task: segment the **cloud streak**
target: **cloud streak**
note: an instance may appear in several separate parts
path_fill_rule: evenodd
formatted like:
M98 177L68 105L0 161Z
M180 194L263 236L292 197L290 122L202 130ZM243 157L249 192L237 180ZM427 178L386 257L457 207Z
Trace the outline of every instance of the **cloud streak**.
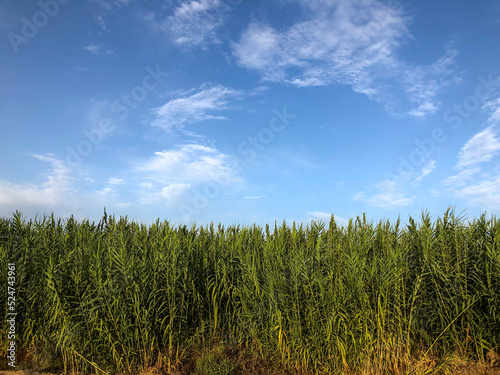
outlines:
M89 44L88 46L84 46L83 49L91 53L92 54L97 54L99 51L99 46L95 44Z
M473 166L479 163L490 161L500 150L500 141L497 136L498 134L498 130L495 125L491 125L471 138L462 148L458 157L457 169L461 169Z
M422 179L430 174L435 170L436 166L435 160L429 160L419 171L409 172L404 178L394 179L389 178L379 182L376 187L378 193L368 196L363 192L356 193L353 197L353 201L360 201L368 203L372 206L386 208L398 208L412 205L415 201L418 195L409 195L411 188L416 186L421 183Z
M186 125L207 120L224 120L228 118L216 113L229 110L233 108L229 102L236 99L242 95L240 91L232 89L219 85L208 87L202 87L201 90L194 94L180 98L171 100L162 106L152 110L155 118L150 125L164 130L181 129Z
M447 193L456 198L464 199L471 205L493 210L500 208L500 191L497 186L500 186L500 174L497 166L485 171L481 169L491 165L491 162L500 150L500 141L498 137L498 125L500 122L500 99L496 99L485 104L484 108L490 112L488 120L491 125L470 138L461 149L457 157L457 164L455 168L461 171L457 174L449 177L442 181L443 185L447 187Z

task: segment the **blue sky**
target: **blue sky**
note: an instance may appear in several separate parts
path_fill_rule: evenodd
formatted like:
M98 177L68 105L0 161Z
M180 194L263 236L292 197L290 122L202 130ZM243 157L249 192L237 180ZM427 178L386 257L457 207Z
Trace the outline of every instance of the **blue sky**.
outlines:
M0 3L0 81L0 215L9 217L17 209L27 217L54 212L56 216L99 219L103 210L148 223L158 218L177 223L259 224L329 218L333 213L340 222L365 212L373 220L416 217L425 209L435 218L452 205L472 219L482 213L497 214L500 209L500 48L500 4L487 1L259 0L42 0L38 1L7 1Z

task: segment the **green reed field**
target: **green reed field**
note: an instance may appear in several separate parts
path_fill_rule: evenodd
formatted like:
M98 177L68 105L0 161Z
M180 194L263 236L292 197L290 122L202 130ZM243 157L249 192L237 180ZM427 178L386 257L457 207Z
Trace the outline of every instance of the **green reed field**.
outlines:
M362 218L351 219L346 227L337 226L333 216L329 224L313 222L307 225L265 227L215 226L174 226L165 221L144 226L124 218L104 217L99 223L49 217L27 220L17 213L13 217L0 219L0 255L2 316L7 317L7 263L16 263L16 309L17 357L27 365L71 371L102 373L132 372L155 366L166 371L179 371L184 363L191 363L191 371L200 374L244 373L241 352L291 372L397 374L415 371L418 360L436 358L435 365L444 365L452 358L483 360L488 352L500 352L500 221L495 218L464 219L449 209L442 217L432 220L426 213L405 225L395 222L368 223ZM1 324L1 368L8 369L5 360L8 326L5 317Z

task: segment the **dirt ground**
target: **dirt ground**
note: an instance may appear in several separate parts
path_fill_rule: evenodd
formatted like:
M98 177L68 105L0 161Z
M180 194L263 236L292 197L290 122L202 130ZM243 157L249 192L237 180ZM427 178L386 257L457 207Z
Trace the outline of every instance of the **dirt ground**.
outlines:
M486 357L486 361L482 362L472 362L458 361L454 363L453 368L439 371L432 371L427 365L411 373L412 375L427 374L464 375L500 375L500 355L490 351ZM247 375L270 375L268 374L278 375L282 373L278 370L274 369L272 370L261 362L255 367L251 366L234 373L236 375L242 374ZM0 375L58 375L50 372L41 372L30 370L0 370ZM151 368L140 373L137 375L162 375L166 373L156 368ZM174 374L178 375L189 374L204 375L196 371L192 367L188 367ZM360 375L372 375L371 371L358 374Z
M442 372L443 374L456 375L500 375L500 366L491 366L486 364L476 363L478 364L469 365L455 371L449 372ZM55 375L57 374L43 372L29 371L21 371L23 370L15 371L0 371L0 375ZM157 374L156 371L149 371L143 374L146 375Z

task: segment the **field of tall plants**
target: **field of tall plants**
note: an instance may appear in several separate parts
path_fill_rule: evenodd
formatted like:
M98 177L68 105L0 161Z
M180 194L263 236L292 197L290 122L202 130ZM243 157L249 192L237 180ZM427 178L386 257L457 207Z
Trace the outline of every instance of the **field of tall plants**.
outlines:
M500 349L500 221L493 217L464 218L450 210L433 221L427 212L403 225L398 221L367 222L364 216L349 220L348 225L338 226L333 215L330 222L267 226L175 226L166 221L143 225L127 219L104 216L99 223L51 216L28 220L18 213L0 220L0 262L2 311L0 360L4 361L8 343L7 264L15 263L17 357L28 366L92 373L130 373L155 366L167 372L182 371L183 364L192 363L186 371L202 374L245 373L236 351L279 367L285 372L395 374L414 372L419 360L436 358L436 366L453 357L480 360ZM224 355L212 348L224 348Z

